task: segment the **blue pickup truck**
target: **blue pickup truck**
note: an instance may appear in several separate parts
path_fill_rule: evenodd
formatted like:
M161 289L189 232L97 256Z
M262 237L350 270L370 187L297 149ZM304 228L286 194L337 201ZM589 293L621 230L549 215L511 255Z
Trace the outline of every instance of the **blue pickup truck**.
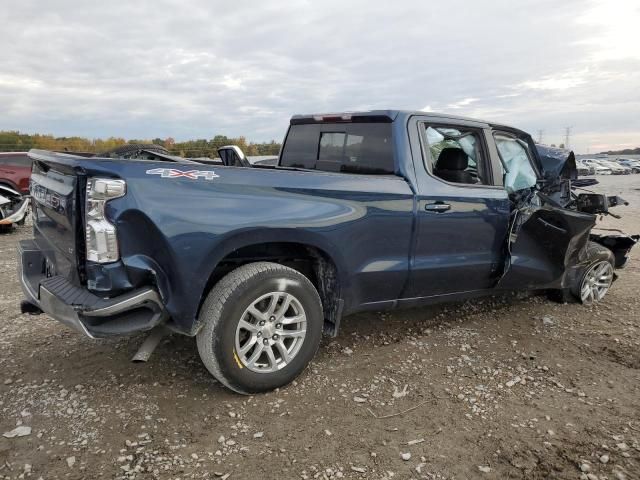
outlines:
M537 290L551 292L564 301L596 302L603 298L639 237L593 230L597 216L623 200L593 193L575 194L576 170L574 154L536 146L528 134L512 127L445 115L391 110L338 114L293 116L276 165L249 164L237 148L222 149L219 164L201 163L170 156L131 158L91 158L34 150L31 183L34 237L19 244L19 275L26 299L22 304L23 312L45 313L93 338L163 330L196 337L202 362L221 383L237 392L248 394L270 390L288 384L306 367L318 348L322 334L336 335L342 318L357 311L389 309L470 298L506 290Z

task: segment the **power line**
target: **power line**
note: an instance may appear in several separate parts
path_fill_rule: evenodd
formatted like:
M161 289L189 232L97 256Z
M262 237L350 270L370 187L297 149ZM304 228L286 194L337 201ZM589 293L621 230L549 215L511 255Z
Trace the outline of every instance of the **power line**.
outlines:
M572 132L571 133L573 126L568 126L566 127L565 128L565 144L564 142L565 149L569 149L570 145L570 140Z
M540 129L538 131L538 144L542 144L542 141L544 130Z

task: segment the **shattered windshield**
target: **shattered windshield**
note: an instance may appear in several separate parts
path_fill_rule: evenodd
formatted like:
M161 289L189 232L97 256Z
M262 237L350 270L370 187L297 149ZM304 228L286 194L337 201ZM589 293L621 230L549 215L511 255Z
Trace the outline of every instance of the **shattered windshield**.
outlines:
M504 185L508 193L513 193L517 191L534 187L537 181L537 175L531 164L526 145L521 141L514 137L503 134L496 134L495 137L497 147L503 163L503 173Z

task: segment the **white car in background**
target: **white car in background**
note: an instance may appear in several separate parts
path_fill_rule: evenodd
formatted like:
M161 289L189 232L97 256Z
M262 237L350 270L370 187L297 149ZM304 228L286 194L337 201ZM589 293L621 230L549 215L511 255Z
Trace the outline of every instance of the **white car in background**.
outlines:
M640 160L630 159L626 159L620 158L622 159L617 159L617 163L632 170L632 173L640 173Z
M593 159L583 159L582 162L590 167L594 167L596 175L611 175L612 171L609 167L602 165L599 160Z
M611 169L613 175L622 175L631 174L632 172L631 168L626 167L615 162L606 160L598 160L602 165Z
M576 161L576 166L578 175L581 176L595 175L595 168L592 166L585 163L578 159Z

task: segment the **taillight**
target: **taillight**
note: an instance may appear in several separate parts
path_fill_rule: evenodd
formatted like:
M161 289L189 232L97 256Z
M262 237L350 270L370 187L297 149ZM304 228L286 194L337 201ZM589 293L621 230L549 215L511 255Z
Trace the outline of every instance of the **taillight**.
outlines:
M314 115L313 117L316 122L350 122L352 119L352 115L347 113L341 114L334 114Z
M125 180L96 178L92 178L87 181L86 200L86 260L101 263L113 262L119 259L119 251L115 226L106 219L105 212L105 205L110 200L124 196L126 192L126 185Z

